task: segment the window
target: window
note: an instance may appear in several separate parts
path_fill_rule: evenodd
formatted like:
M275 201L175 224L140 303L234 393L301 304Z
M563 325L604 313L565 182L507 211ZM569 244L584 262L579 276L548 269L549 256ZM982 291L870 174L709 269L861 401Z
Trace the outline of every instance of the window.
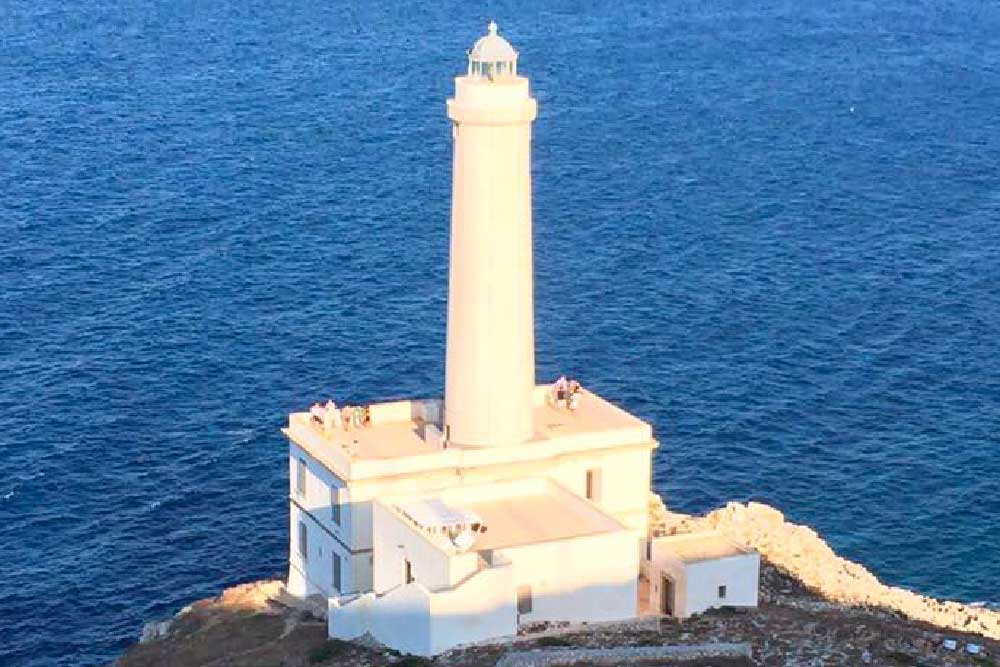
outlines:
M601 470L598 468L592 469L586 471L586 498L595 502L600 502L601 498Z
M727 591L727 587L724 585L720 585L718 588L718 595L719 599L724 599L726 596Z
M341 584L342 583L341 576L341 566L342 568L341 558L338 553L333 553L332 564L333 586L338 593L342 591Z
M341 525L341 508L339 500L339 490L335 487L331 486L330 492L331 510L331 517L334 524Z
M517 588L517 609L519 614L524 614L531 613L532 609L532 591L530 585L524 585Z
M297 472L297 479L296 488L298 495L305 496L306 492L306 463L304 458L300 458L298 461Z
M652 543L652 539L647 539L646 544L646 561L652 561L652 549L653 545Z
M408 559L404 559L404 583L407 584L412 583L414 580L412 569L412 564Z
M299 554L303 560L307 560L308 550L308 536L307 527L304 522L299 522Z

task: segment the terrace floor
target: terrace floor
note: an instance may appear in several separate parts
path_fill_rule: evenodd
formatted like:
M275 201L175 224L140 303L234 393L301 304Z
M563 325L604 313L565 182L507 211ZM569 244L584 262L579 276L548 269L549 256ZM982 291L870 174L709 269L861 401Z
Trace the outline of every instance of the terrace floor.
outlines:
M359 427L337 428L325 433L323 426L307 412L291 413L289 421L289 437L308 449L330 447L346 453L352 461L374 461L432 454L440 451L440 447L424 437L426 421L415 414L420 410L400 406L429 402L412 401L395 404L376 404L372 406L372 415L379 414L379 407L388 406L392 408L384 411L387 417L373 418L371 424ZM532 439L516 446L524 446L586 435L591 436L628 431L635 432L635 441L651 440L652 436L649 425L586 389L581 390L580 406L575 410L553 406L543 399L547 386L538 387L534 412L535 433ZM451 444L450 448L480 450Z

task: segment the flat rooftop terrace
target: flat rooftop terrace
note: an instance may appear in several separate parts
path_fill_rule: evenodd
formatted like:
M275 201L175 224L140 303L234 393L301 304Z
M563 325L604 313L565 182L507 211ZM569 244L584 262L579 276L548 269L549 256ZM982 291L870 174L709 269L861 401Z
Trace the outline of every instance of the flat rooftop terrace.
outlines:
M482 518L489 530L484 534L477 536L474 548L478 550L488 550L555 541L624 530L623 524L596 510L564 491L560 494L540 491L529 495L500 498L489 501L465 503L462 507Z
M440 503L458 514L473 516L487 528L486 532L476 533L470 551L480 551L509 548L629 530L624 525L598 508L592 503L571 493L559 485L546 479L530 478L521 480L474 486L467 486L425 494L390 499L383 502L401 516L409 516L408 508L425 501ZM450 539L432 526L423 526L411 518L408 522L417 530L424 530L427 537L444 551L452 551L454 546Z
M748 555L754 552L739 545L720 533L713 531L686 533L656 538L655 543L658 548L665 549L673 557L685 563L693 563L736 556Z
M439 428L442 401L433 399L373 404L369 406L370 424L325 429L322 422L308 412L298 412L290 414L288 427L283 430L290 439L333 470L350 479L453 465L458 466L546 457L568 450L610 447L631 444L654 444L650 425L584 388L581 392L578 408L574 410L550 404L546 399L549 385L536 387L534 410L534 435L528 442L492 447L468 447L452 443L444 447Z

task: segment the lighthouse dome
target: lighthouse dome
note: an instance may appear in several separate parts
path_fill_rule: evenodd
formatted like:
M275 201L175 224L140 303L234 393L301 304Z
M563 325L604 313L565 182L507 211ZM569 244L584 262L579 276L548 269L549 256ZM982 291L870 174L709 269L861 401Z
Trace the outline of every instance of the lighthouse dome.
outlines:
M500 76L516 74L516 63L518 54L507 40L497 34L498 25L492 20L488 27L488 34L480 38L475 44L469 54L469 76L486 77L490 79Z

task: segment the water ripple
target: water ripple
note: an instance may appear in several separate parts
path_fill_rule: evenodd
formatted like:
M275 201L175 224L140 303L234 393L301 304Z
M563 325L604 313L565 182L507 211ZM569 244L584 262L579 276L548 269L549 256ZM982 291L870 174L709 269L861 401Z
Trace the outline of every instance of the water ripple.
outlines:
M281 573L287 547L286 468L280 428L286 412L329 394L348 401L440 394L442 388L451 148L443 102L485 17L470 3L444 2L400 13L388 3L152 3L10 0L0 50L0 190L0 378L0 582L0 663L21 667L104 664L135 638L142 623L238 582ZM516 3L504 28L521 51L540 104L534 155L538 366L542 378L567 371L653 423L661 440L652 479L674 508L699 512L731 499L758 499L777 505L892 583L965 600L998 601L1000 390L1000 126L997 118L1000 9L985 4L963 14L932 3L802 2L759 8L731 0L651 4L592 2L585 13L554 3Z

